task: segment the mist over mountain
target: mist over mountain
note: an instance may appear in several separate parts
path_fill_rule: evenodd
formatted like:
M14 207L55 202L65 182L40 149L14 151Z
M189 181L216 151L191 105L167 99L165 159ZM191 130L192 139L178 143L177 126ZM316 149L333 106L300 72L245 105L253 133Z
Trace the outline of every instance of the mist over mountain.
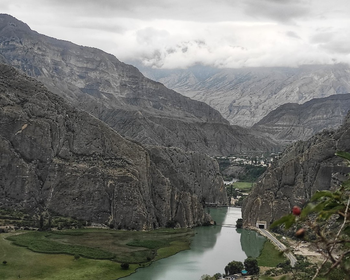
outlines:
M160 83L146 78L134 67L121 62L115 57L100 50L76 45L72 43L48 37L31 30L26 24L8 15L0 15L0 50L4 61L29 75L38 79L51 91L63 97L73 105L90 113L104 122L124 136L144 144L178 147L187 151L193 150L212 155L225 155L234 153L267 151L276 149L276 143L266 138L260 137L247 129L236 126L231 126L228 121L223 118L220 113L203 102L193 100L165 87Z
M142 73L150 78L163 83L168 87L184 95L206 103L216 109L232 124L249 127L257 123L271 111L286 103L296 103L301 104L315 98L320 98L338 94L350 93L350 66L345 64L335 64L333 65L305 65L297 68L277 67L244 68L238 69L219 69L202 66L198 66L187 69L168 70L164 69L155 69L138 66Z

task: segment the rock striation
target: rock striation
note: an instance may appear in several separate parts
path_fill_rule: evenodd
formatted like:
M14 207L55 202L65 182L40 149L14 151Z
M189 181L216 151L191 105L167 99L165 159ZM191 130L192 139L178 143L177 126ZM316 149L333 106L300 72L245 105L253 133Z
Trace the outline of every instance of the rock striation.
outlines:
M350 108L350 94L336 94L328 97L313 99L303 104L289 103L282 105L268 114L268 115L252 127L257 132L268 135L283 146L285 146L297 140L306 140L315 134L325 129L333 129L339 127L342 123Z
M120 62L117 58L98 49L80 46L64 41L48 37L31 30L27 25L8 15L1 14L0 19L0 52L6 62L27 74L41 81L51 91L63 97L74 106L90 113L110 126L124 136L144 144L157 145L180 148L188 151L193 150L212 155L224 155L245 152L260 152L276 149L276 143L266 138L259 137L247 129L236 126L231 126L228 121L223 118L220 113L203 102L193 100L167 88L162 84L144 77L138 69L130 65Z
M172 70L160 69L152 69L139 66L140 70L148 77L164 84L168 87L186 96L206 103L216 109L232 124L247 127L251 127L273 110L286 103L296 103L301 104L316 98L322 98L336 94L350 93L350 66L345 64L335 64L333 65L303 65L296 68L280 67L266 67L231 69L218 69L202 66L198 66L188 69L176 69Z
M68 104L60 97L48 91L43 84L20 73L12 67L1 64L0 70L0 207L23 210L29 213L40 215L45 212L54 213L96 223L111 225L117 228L134 229L150 229L166 226L169 221L183 227L193 226L208 222L211 218L204 212L203 202L227 204L226 193L216 160L196 152L187 153L179 149L152 146L144 147L134 141L127 140L104 123L86 112L78 110Z
M283 153L280 159L263 174L253 188L251 193L243 203L242 212L244 226L255 226L257 221L265 221L268 227L274 221L291 212L294 205L303 206L312 196L318 190L327 190L338 186L346 178L346 174L350 172L350 168L346 166L343 160L335 155L335 151L343 151L350 152L350 112L341 127L335 131L325 130L321 133L315 135L307 141L299 141L288 147Z

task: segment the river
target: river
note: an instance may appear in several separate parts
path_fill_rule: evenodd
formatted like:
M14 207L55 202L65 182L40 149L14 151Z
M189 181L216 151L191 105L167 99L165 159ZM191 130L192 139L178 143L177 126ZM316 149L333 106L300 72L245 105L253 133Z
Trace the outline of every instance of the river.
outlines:
M253 231L237 229L235 227L237 219L241 218L241 208L222 207L220 208L212 208L208 209L212 217L216 222L217 226L201 227L195 228L195 235L191 244L191 249L179 253L170 257L155 262L148 267L138 269L136 273L122 279L125 280L200 280L201 276L205 274L213 275L216 273L224 273L224 267L230 262L234 260L243 262L248 256L256 257L260 254L265 238Z

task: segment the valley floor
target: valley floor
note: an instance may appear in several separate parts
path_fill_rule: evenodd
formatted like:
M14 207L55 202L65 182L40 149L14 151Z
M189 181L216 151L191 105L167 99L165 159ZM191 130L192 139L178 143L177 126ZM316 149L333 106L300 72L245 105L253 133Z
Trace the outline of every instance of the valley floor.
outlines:
M72 230L52 232L39 232L35 231L25 232L20 231L0 234L0 280L10 280L22 278L28 280L41 279L74 280L85 279L101 279L101 274L105 280L112 279L118 279L134 272L137 268L148 265L153 261L172 255L182 250L188 249L193 234L191 230L185 229L176 230L172 229L165 229L146 232L106 230L96 230L83 229L79 230ZM121 268L121 263L129 263L129 268L125 270ZM107 254L99 255L102 251Z

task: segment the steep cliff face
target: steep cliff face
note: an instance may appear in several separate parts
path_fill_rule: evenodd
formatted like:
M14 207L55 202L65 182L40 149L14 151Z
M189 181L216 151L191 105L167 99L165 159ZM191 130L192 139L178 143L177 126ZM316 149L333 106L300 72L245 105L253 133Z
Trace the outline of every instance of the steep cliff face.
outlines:
M252 192L244 202L242 210L243 221L245 226L255 225L257 221L266 221L268 226L277 219L289 213L294 205L302 206L304 203L308 202L312 195L318 190L330 189L337 186L344 180L345 176L350 170L339 157L335 156L335 151L350 151L350 112L346 118L342 127L335 131L325 131L316 135L304 142L300 141L288 147L278 161L264 173L255 185Z
M0 207L25 210L32 213L53 212L97 223L112 224L116 227L131 229L148 229L165 226L168 221L175 221L183 227L197 225L210 220L203 208L203 200L225 204L226 196L217 163L212 158L194 153L186 153L178 149L151 147L147 149L136 143L125 139L105 124L87 113L73 108L56 95L51 93L40 83L19 73L9 66L0 65ZM174 172L181 173L174 177Z
M329 97L313 99L300 105L295 103L288 103L281 106L271 112L259 122L253 126L253 129L263 134L267 134L271 137L285 145L298 140L306 140L315 134L325 129L333 129L339 127L342 123L350 108L350 94L337 94Z
M75 106L92 114L106 123L122 135L145 144L168 146L174 146L186 150L193 150L215 155L254 151L263 151L275 149L274 143L235 126L230 126L220 113L203 102L195 101L166 88L163 84L147 79L134 67L123 63L113 56L97 49L79 46L68 42L50 38L33 31L25 24L8 15L0 15L0 51L7 63L40 80L53 92L63 97ZM227 135L226 139L222 139L221 135Z

